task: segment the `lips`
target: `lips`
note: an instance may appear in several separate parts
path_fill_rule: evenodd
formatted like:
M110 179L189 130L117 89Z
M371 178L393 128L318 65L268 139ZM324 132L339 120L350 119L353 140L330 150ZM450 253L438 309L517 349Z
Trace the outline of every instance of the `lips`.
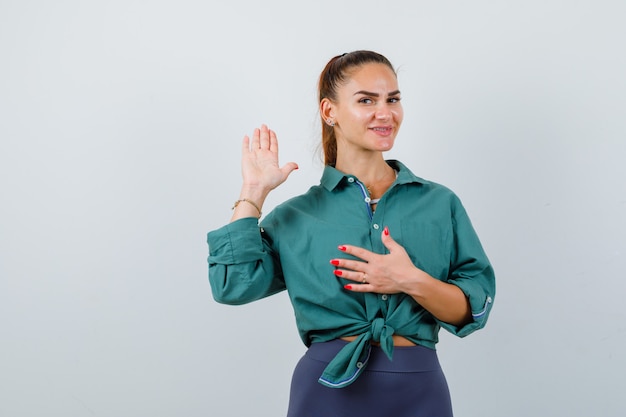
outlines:
M389 126L384 126L386 127L373 127L369 129L379 134L384 135L386 136L391 134L393 132L393 128Z

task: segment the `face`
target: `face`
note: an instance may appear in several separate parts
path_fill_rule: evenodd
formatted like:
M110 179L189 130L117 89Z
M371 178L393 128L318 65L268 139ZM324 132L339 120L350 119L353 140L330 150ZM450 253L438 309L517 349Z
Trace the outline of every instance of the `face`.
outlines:
M377 63L371 63L361 66L353 71L348 81L338 89L338 96L336 102L327 101L325 110L328 117L336 122L335 131L337 139L338 152L383 152L391 149L403 119L403 111L400 101L400 94L396 77L393 71L386 65Z

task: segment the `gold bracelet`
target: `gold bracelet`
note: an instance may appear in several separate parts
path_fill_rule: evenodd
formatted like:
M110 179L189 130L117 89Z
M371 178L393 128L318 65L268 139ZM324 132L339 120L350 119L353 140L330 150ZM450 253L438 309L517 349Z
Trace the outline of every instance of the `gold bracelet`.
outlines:
M244 198L242 199L240 199L235 202L232 208L233 210L242 202L246 202L250 204L255 208L256 208L259 213L258 217L260 220L262 213L259 207L256 203L251 200Z

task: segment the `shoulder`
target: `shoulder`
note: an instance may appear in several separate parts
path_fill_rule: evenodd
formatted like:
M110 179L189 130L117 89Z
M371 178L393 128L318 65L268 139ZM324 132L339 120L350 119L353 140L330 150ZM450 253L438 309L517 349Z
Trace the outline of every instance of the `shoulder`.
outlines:
M455 202L460 200L454 191L448 187L438 182L420 177L414 174L409 168L399 161L395 160L389 160L388 162L398 173L398 185L407 185L416 192L420 194L443 199Z

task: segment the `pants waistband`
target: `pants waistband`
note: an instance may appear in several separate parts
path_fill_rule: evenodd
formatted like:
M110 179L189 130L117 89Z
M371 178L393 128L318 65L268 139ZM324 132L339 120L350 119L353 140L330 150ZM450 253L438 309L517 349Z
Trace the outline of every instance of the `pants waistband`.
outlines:
M366 371L399 372L420 372L437 371L441 369L437 354L435 350L420 345L406 347L398 346L394 347L392 360L389 359L379 346L372 346L369 360ZM306 352L306 356L314 360L326 363L329 363L341 349L349 343L340 339L336 339L331 341L313 343Z

